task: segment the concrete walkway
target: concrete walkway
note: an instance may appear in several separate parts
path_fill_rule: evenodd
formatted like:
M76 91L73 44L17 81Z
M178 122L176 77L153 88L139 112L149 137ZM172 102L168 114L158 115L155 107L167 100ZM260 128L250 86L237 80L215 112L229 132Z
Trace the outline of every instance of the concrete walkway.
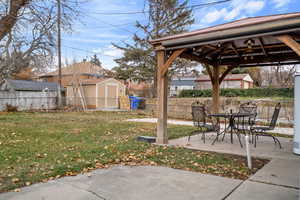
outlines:
M222 199L231 193L242 181L238 180L203 174L161 167L152 167L148 166L142 167L124 167L120 166L115 168L94 171L91 176L83 175L79 175L75 177L68 177L42 184L37 184L23 189L18 193L8 193L0 195L0 200L65 200L69 199L76 200L156 200L177 200Z
M272 133L276 133L289 135L293 135L294 133L294 129L292 128L288 128L276 127L272 132ZM169 121L168 119L168 124L180 125L193 126L193 122L192 121L174 120L170 119ZM125 121L133 122L137 122L152 123L157 123L157 118L143 118L139 119L129 119ZM224 124L221 124L221 128L224 128Z
M67 177L46 183L37 184L24 188L18 193L13 192L0 194L0 200L65 200L69 199L76 200L156 200L214 200L241 200L239 199L248 200L258 199L271 200L298 200L299 188L288 187L249 180L245 181L215 176L163 167L153 167L149 166L131 167L118 166L108 169L97 170L88 175L80 175L73 177ZM262 177L267 175L263 175L259 180L264 180Z

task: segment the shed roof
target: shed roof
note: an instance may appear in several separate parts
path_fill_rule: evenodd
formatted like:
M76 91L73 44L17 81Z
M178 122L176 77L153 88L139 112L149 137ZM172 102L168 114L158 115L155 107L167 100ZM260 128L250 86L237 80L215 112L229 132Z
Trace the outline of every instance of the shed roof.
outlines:
M44 91L47 87L49 91L57 91L58 89L58 83L50 82L41 82L25 80L17 80L7 79L4 84L6 84L7 89L12 89L16 91Z
M224 79L224 81L237 80L243 80L248 76L250 75L248 74L228 74ZM198 82L203 81L210 81L210 77L207 75L199 75L196 81Z
M119 83L119 81L113 78L103 78L99 79L86 79L80 80L80 83L83 85L95 85L104 81L112 79L110 80L113 80L118 81ZM68 86L72 86L72 80L68 85Z
M103 80L108 80L106 79L84 79L86 80L81 80L82 85L97 85L95 84L105 81Z

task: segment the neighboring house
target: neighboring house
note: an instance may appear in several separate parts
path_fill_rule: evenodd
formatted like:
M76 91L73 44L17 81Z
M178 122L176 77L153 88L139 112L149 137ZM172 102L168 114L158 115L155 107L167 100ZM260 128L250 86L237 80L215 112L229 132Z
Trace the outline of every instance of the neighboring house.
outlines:
M126 95L126 86L118 80L111 78L106 79L97 79L83 80L81 81L82 89L77 89L71 84L67 86L67 91L66 95L67 99L67 105L82 105L82 102L80 98L83 98L86 103L87 107L91 109L101 108L119 108L119 98ZM82 90L82 95L81 93Z
M172 78L170 85L170 91L169 95L171 96L175 96L179 95L180 91L185 90L191 90L195 89L196 86L196 82L195 82L197 78L194 76L186 76L182 77L176 77Z
M6 79L0 86L0 110L5 110L7 105L15 106L19 110L30 110L35 109L33 110L44 109L57 109L57 95L58 85L57 83L43 82L32 81L24 80L14 80Z
M220 88L224 88L241 89L246 89L253 88L253 80L249 74L228 74L222 82ZM210 78L208 75L199 75L196 81L197 82L196 87L196 89L202 90L205 89L212 89L212 86Z
M96 79L102 79L111 76L111 72L99 66L93 64L89 62L79 62L81 63L76 63L62 68L62 86L65 87L73 82L76 82L77 80ZM52 82L58 82L58 70L56 70L56 71L44 74L39 76L38 79L43 81Z

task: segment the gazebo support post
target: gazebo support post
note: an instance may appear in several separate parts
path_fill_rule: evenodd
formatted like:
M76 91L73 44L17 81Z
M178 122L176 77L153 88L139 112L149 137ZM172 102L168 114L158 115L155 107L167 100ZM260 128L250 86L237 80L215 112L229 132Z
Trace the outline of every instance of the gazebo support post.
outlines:
M157 129L157 137L156 142L159 144L166 144L168 143L167 124L167 101L168 83L167 74L166 72L163 76L162 74L162 70L165 62L165 51L161 50L157 50L157 63L158 67L157 74L157 83L158 89L157 87L158 102L157 100L158 111L157 116L158 114Z
M220 70L219 66L215 65L214 65L212 69L212 75L211 79L212 85L212 109L213 113L217 113L219 112L220 100L220 82L219 80Z
M157 58L157 63L158 67L157 74L157 81L158 87L157 89L158 99L157 103L158 111L157 133L157 137L156 142L159 144L167 144L168 142L167 125L167 111L168 89L168 69L172 64L175 60L178 57L186 50L185 48L176 50L166 59L166 52L164 48L158 47L156 48Z

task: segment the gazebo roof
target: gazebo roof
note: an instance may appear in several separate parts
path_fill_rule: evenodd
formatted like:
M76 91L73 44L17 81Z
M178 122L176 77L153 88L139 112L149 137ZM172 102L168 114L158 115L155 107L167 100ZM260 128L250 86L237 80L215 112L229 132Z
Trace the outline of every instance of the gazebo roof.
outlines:
M247 18L229 23L181 34L161 38L151 41L155 49L157 57L157 70L158 102L157 143L168 144L167 125L167 112L168 78L167 74L169 68L177 57L184 58L202 63L206 69L212 84L212 113L219 113L220 97L220 85L232 69L236 67L243 67L291 64L300 64L300 13L290 13L288 14L267 16L263 17Z
M218 65L228 65L226 66L238 65L241 67L253 66L258 64L261 65L273 65L279 63L284 64L295 63L299 63L299 56L288 47L276 38L277 35L285 35L287 34L293 37L296 41L300 41L300 12L296 13L292 13L276 15L248 18L243 19L228 23L202 29L194 31L161 38L151 41L152 45L162 47L169 52L178 49L186 48L185 52L180 57L201 61L202 63L213 64L218 61Z

